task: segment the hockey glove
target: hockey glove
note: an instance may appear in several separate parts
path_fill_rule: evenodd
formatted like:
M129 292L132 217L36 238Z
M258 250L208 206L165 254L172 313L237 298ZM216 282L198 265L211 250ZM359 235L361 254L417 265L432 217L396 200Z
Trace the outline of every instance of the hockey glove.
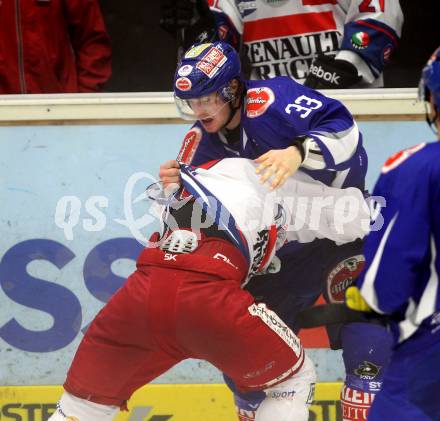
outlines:
M217 39L217 31L214 17L209 8L207 1L203 0L162 0L160 12L160 27L175 37L180 31L184 30L184 35L180 37L178 41L185 50L189 48L192 44L202 42L211 42Z
M349 309L364 312L371 312L373 311L364 299L361 294L359 289L355 286L350 286L345 293L345 299L346 305Z
M305 86L316 89L344 89L349 88L358 83L361 79L355 66L351 63L345 60L335 59L334 57L326 55L320 55L315 58L310 66L309 73L304 83Z

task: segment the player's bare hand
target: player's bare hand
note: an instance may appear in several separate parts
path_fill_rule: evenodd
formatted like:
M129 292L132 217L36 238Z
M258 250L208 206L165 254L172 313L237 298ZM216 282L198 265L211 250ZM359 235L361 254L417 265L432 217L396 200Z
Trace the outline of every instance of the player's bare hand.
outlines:
M256 169L256 173L260 175L260 181L262 184L270 179L270 189L273 190L283 185L287 178L297 171L301 163L301 154L297 148L293 146L291 146L285 149L270 150L256 159L255 162L260 164Z
M175 160L169 160L162 164L159 171L159 177L163 184L165 188L171 184L175 184L176 183L180 185L180 168L178 162Z

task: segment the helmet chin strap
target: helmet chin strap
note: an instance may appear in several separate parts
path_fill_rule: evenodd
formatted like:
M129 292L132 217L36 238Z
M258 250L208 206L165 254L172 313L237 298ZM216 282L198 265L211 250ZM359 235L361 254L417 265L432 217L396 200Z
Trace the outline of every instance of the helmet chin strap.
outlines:
M222 130L225 129L226 129L226 127L232 120L236 114L238 112L239 112L241 105L241 100L240 103L238 106L234 107L230 101L229 106L229 115L227 120L223 126L222 125Z
M425 118L428 125L432 131L435 135L438 135L438 133L436 129L436 121L439 116L438 109L435 105L434 107L434 111L435 111L434 115L431 120L428 109L425 102Z

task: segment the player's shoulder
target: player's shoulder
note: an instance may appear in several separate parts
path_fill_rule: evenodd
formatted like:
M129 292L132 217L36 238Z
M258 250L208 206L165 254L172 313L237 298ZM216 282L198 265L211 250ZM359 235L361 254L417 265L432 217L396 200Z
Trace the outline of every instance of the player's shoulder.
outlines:
M265 117L285 112L286 106L302 95L310 96L310 89L305 87L289 77L280 76L271 79L263 80L250 80L246 82L246 93L245 104L247 117L254 118L265 115ZM318 96L322 95L315 91L311 91Z
M250 80L246 81L246 85L247 93L251 92L256 92L264 89L269 90L277 96L282 97L289 93L293 91L298 91L298 92L306 90L307 88L289 77L285 76L280 76L269 79L261 80Z
M254 118L269 114L275 110L281 97L281 92L279 83L274 79L269 80L249 80L246 84L246 91L245 104L247 117Z
M218 160L212 161L209 163L201 165L199 167L207 170L211 170L211 172L217 173L233 179L247 179L249 173L254 173L256 164L251 160L246 158L240 157L232 157L230 158L223 158Z
M423 142L400 151L394 154L386 160L382 168L381 175L400 176L405 173L411 173L412 178L420 177L427 174L432 170L439 171L440 167L440 142L433 142L429 143Z

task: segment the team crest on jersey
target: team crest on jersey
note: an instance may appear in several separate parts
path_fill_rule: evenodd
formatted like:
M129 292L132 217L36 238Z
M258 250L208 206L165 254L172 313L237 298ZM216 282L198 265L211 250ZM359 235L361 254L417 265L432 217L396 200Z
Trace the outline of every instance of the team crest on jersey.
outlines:
M200 70L210 78L212 78L219 70L227 60L227 58L219 48L213 47L201 58L196 67Z
M334 268L329 274L327 278L327 289L329 301L333 303L339 303L344 302L345 294L346 289L353 284L363 269L365 263L365 259L363 255L357 255L344 260L334 267Z
M420 150L425 147L426 143L422 143L412 147L408 148L398 152L389 158L387 160L383 166L381 172L385 174L394 169L400 165L414 154Z
M354 48L357 49L361 50L367 48L370 42L370 37L368 33L364 32L358 32L354 34L353 34L351 38L351 43Z
M200 141L202 137L202 130L198 127L192 127L185 136L183 143L177 158L177 162L182 162L186 164L190 164L191 163Z
M259 88L254 88L247 90L246 113L249 118L254 118L260 116L266 112L266 111L275 100L275 95L271 89L267 87L263 87Z
M354 373L362 379L365 380L372 380L377 377L382 367L367 361L365 361L359 365L357 369L354 370Z
M175 83L176 88L180 90L181 91L187 91L191 89L192 85L192 84L191 80L185 77L181 77L177 79Z
M197 57L204 51L212 45L209 43L204 43L206 44L201 44L196 46L191 49L185 54L184 58L193 58Z

